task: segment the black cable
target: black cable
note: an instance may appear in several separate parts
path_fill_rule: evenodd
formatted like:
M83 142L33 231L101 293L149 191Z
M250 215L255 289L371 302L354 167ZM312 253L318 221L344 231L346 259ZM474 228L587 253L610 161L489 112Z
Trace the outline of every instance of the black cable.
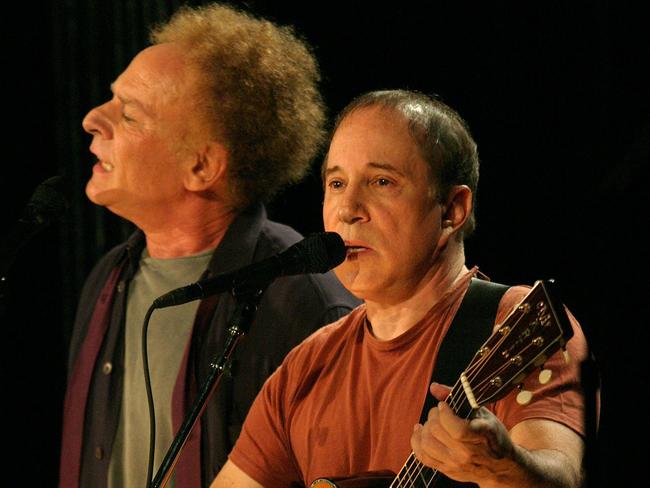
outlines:
M156 308L153 304L148 310L143 321L142 338L142 352L145 387L147 395L150 424L150 442L147 475L147 482L146 486L150 488L152 479L155 448L155 414L154 403L151 385L148 361L147 342L147 334L149 321L152 314Z

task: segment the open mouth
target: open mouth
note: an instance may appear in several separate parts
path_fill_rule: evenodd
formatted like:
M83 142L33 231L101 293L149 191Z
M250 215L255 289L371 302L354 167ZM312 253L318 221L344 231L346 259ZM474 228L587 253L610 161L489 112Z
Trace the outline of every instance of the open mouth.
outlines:
M348 257L357 255L360 253L368 250L368 248L361 246L346 246L346 256L349 256Z
M368 248L357 246L346 246L346 252L351 253L360 252L367 249Z
M103 161L99 161L100 166L107 172L111 172L114 168L114 167L111 163Z

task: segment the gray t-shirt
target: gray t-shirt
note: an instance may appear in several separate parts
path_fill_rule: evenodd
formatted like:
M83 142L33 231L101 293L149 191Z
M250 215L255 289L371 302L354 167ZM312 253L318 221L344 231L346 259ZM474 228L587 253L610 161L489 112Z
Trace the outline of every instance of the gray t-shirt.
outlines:
M146 476L149 459L150 435L149 430L149 410L145 386L142 353L142 332L145 315L155 298L171 290L197 281L208 266L213 250L196 255L170 259L158 259L150 257L145 247L141 257L139 269L130 284L127 304L124 358L125 366L123 392L119 423L109 467L108 488L141 488L147 485ZM197 300L185 304L156 310L151 315L147 332L147 352L156 421L155 458L153 468L154 477L175 435L172 425L172 394L181 363L192 329L199 301ZM173 486L173 478L166 486Z

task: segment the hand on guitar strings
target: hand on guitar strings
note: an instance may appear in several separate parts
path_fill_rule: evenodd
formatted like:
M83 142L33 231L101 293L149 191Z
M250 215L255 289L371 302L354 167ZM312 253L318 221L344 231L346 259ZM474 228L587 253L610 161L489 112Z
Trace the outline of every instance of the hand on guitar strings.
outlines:
M482 407L473 411L469 419L459 418L444 400L449 396L450 388L433 382L430 388L431 394L439 400L438 406L431 409L424 425L416 424L411 439L412 451L421 463L438 470L449 477L458 481L476 483L497 477L511 465L514 446L509 434L504 425L488 410Z

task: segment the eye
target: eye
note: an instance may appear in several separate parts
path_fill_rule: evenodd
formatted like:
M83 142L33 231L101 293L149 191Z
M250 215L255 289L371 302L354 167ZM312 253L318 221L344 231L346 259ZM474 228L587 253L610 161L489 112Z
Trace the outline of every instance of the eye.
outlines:
M127 115L125 112L122 112L121 115L122 120L123 120L126 122L134 122L135 120Z
M389 186L393 184L392 180L389 179L384 177L379 177L374 180L374 184L378 186L383 187Z
M327 187L333 190L335 190L339 189L343 187L343 183L341 180L333 179L329 181L328 180Z

